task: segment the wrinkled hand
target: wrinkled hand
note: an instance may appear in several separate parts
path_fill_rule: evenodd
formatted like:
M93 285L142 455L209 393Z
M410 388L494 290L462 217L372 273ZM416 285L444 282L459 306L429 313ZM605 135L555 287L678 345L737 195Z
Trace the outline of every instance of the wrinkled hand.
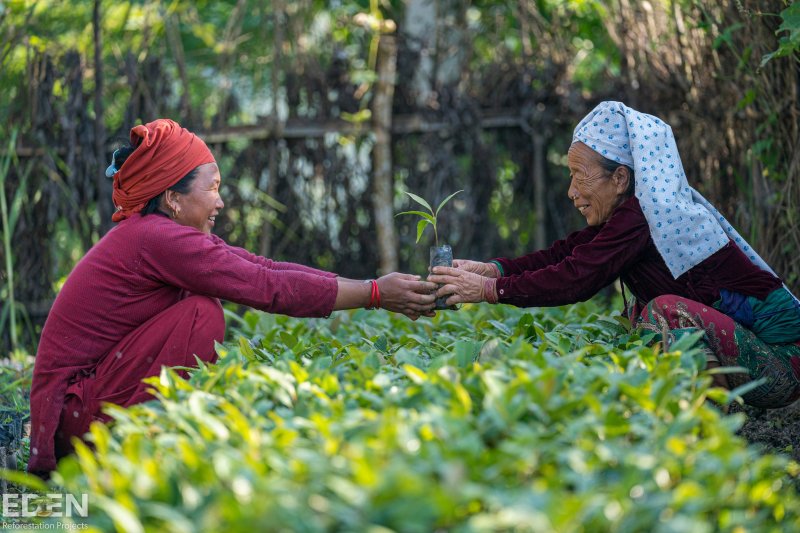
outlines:
M404 314L413 321L422 316L434 317L435 296L436 284L421 280L420 276L394 272L377 279L380 295L380 307L387 310Z
M453 267L465 271L475 273L481 276L493 278L497 277L497 271L495 266L491 263L487 263L469 260L459 259L455 259L453 262Z
M447 305L451 305L461 303L478 303L485 300L484 291L484 283L487 277L469 271L456 268L444 267L434 267L428 281L442 285L437 291L436 296L441 297L452 295L446 300Z

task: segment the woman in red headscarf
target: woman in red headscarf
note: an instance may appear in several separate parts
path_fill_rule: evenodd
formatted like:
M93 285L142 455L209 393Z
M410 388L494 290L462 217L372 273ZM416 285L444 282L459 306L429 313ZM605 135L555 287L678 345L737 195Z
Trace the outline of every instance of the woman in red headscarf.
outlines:
M141 379L158 374L162 366L196 366L195 356L208 363L217 360L213 342L223 340L225 328L220 298L266 311L299 317L326 317L335 310L363 307L382 308L405 314L413 319L432 313L435 285L410 275L393 273L367 283L296 264L273 261L229 245L211 233L217 215L224 205L219 193L220 173L212 154L201 139L171 120L161 119L131 130L131 146L118 150L106 174L114 179L115 226L75 266L57 297L44 326L36 358L31 393L31 434L29 471L45 475L55 468L57 459L72 452L71 438L83 436L93 420L108 421L100 409L105 402L128 406L153 398Z

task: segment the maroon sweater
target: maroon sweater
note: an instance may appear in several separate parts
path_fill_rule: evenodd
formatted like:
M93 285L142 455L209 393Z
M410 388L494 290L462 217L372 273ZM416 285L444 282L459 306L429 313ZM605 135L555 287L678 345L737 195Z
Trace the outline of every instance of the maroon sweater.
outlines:
M496 284L499 301L519 306L557 306L586 300L618 278L631 290L642 306L657 296L667 294L682 296L709 305L720 298L719 289L726 289L762 299L782 285L778 278L754 265L732 241L709 257L676 279L671 274L651 238L649 227L637 199L632 197L616 208L607 222L572 233L566 239L557 241L549 248L514 259L502 258L495 259L503 268L503 275Z
M81 371L90 370L126 335L159 313L191 294L204 295L247 305L265 311L300 317L323 317L331 314L337 293L336 275L295 264L276 262L226 244L222 239L176 223L167 217L155 214L144 216L138 214L121 222L100 240L74 268L57 297L45 323L36 357L31 393L31 445L30 471L49 471L55 469L54 440L68 382Z

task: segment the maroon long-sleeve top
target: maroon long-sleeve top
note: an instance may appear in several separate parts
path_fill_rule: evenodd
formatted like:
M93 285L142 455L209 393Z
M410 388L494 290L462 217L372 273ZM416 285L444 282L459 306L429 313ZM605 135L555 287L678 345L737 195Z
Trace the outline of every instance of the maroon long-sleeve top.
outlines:
M265 311L300 317L324 317L332 313L338 285L335 274L291 263L276 262L229 245L220 238L177 223L165 216L137 214L121 222L100 240L74 268L57 297L45 323L36 357L31 393L31 457L28 468L33 472L51 471L55 468L54 435L57 428L68 382L82 371L90 371L126 335L153 317L191 294L209 296L243 304Z
M494 259L502 266L502 276L495 282L499 301L519 306L556 306L586 300L618 278L629 288L642 306L659 295L670 294L681 296L710 305L720 298L720 288L763 299L773 290L781 287L781 282L777 277L753 264L733 241L676 279L671 274L652 241L650 230L637 198L631 197L616 208L607 222L572 233L566 239L557 241L551 247L515 259L503 258Z

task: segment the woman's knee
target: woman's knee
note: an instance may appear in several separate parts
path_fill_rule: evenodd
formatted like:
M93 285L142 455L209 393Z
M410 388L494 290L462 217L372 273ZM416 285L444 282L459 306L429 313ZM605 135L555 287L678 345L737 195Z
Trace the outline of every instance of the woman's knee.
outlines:
M676 302L682 298L679 296L671 294L666 294L657 296L650 301L646 306L654 310L658 310L663 313L663 312L667 311L675 306Z
M193 295L181 301L179 305L186 306L186 311L190 310L194 318L191 329L188 352L192 357L196 356L206 362L214 362L217 358L214 342L223 342L225 334L225 327L224 314L218 299L205 296Z
M640 320L651 323L658 324L657 317L668 317L670 313L675 307L676 302L680 297L670 294L665 295L660 295L649 301L641 313Z
M213 339L222 342L224 338L225 330L225 323L223 309L218 299L206 296L193 295L183 300L196 309L196 327L208 332Z

